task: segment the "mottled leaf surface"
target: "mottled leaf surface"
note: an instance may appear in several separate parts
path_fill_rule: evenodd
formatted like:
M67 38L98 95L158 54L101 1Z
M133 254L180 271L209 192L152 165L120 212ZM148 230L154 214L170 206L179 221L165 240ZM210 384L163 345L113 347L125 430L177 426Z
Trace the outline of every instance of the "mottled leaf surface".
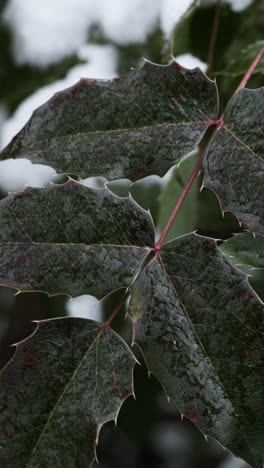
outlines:
M123 76L112 81L82 80L74 86L56 94L53 98L34 112L32 117L21 131L2 152L1 158L29 158L32 162L50 165L59 172L79 174L82 178L99 175L108 179L127 178L134 180L153 174L164 175L170 167L188 153L199 143L211 120L217 115L217 100L215 83L209 80L199 69L186 70L173 61L168 66L162 66L147 62L142 69L134 70Z
M237 57L229 63L227 67L223 70L215 73L216 75L220 75L231 76L233 77L245 74L249 70L250 66L260 51L264 46L264 40L259 40L250 45L241 51ZM254 69L253 73L264 73L264 64L261 60L255 69Z
M208 148L204 163L204 184L215 190L219 198L222 209L233 211L239 219L248 225L252 231L264 233L264 194L263 190L264 170L264 138L263 134L264 122L264 87L257 89L243 89L231 98L224 113L224 120L223 125L219 127Z
M232 238L225 241L220 247L221 251L232 257L232 263L239 265L246 265L251 266L254 268L264 268L264 237L259 234L252 235L254 234L247 232L235 234Z
M95 445L100 429L105 422L115 419L122 403L133 391L133 380L132 375L135 359L125 342L112 330L93 320L73 318L40 321L34 334L18 344L13 358L0 375L0 428L0 465L4 468L90 467L95 457Z
M30 189L10 195L0 202L0 283L23 291L40 290L50 294L65 293L74 296L89 294L101 297L115 289L129 285L149 250L154 245L154 229L150 214L137 205L131 197L125 198L116 197L109 189L92 189L71 180L64 185L53 185L43 189Z
M262 465L264 450L264 408L263 404L264 392L264 375L263 371L264 351L264 322L263 305L249 285L246 276L234 267L217 248L214 240L193 234L189 234L170 242L161 249L160 254L150 262L133 285L130 312L133 320L134 340L142 349L148 368L160 381L169 397L175 401L181 412L193 421L205 434L215 438L224 446L256 468Z

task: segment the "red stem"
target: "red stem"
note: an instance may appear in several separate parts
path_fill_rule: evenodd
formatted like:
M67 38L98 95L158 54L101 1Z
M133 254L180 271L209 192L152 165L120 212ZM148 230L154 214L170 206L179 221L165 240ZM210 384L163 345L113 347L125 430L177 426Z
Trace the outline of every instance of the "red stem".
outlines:
M208 67L207 74L210 78L211 77L213 70L214 55L215 49L216 40L218 31L220 16L221 4L221 0L218 0L216 5L214 18L211 36L210 41L208 57Z
M202 164L204 152L203 151L189 179L176 205L160 238L156 244L155 249L157 253L161 248L175 219L181 207L183 202L187 195L200 169Z
M252 63L249 69L242 80L235 92L234 95L247 84L247 83L254 71L257 66L262 58L264 54L264 47L263 47L255 59Z
M158 254L178 213L201 167L203 160L204 151L202 151L201 155L181 195L169 219L167 224L158 241L155 246L155 250ZM252 63L249 69L234 93L234 95L247 84L248 80L249 80L258 64L264 55L264 46L255 59ZM108 328L111 323L124 304L127 298L130 294L130 290L127 290L126 294L105 323L104 322L104 327ZM208 122L210 127L214 125L216 127L215 132L222 125L223 121L224 113L218 120L213 120ZM217 3L220 5L220 1Z
M124 304L127 298L130 294L130 290L127 290L126 294L125 295L121 301L114 310L110 316L104 324L104 327L107 328L108 328L113 320Z
M257 56L252 63L249 69L245 75L237 88L234 93L233 96L237 94L240 90L240 89L244 88L248 81L252 75L255 69L259 63L262 58L264 54L264 46L260 51ZM216 123L216 127L218 128L222 125L224 117L224 112Z

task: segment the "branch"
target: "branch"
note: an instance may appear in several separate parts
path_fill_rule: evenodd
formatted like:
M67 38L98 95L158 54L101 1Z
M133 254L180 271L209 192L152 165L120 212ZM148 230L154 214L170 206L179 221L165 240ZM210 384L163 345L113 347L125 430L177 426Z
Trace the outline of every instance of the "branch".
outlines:
M124 304L126 300L130 294L131 292L129 288L126 292L126 293L123 298L120 302L116 307L110 316L104 324L104 327L107 328L108 328L113 320Z
M214 55L215 49L216 40L218 31L220 16L221 4L221 0L218 0L217 3L215 10L214 20L212 30L210 41L208 56L208 65L207 74L210 78L211 77L213 70Z
M165 228L160 237L153 250L157 253L159 252L178 213L193 183L195 179L199 172L203 162L204 150L201 150L200 157L185 187L171 215ZM248 71L245 75L238 87L234 93L234 95L242 88L246 85L251 76L261 59L264 55L264 47L263 47L251 65ZM127 290L126 294L105 323L104 322L104 327L108 328L115 317L122 307L125 302L131 291ZM224 114L219 118L221 119L208 121L209 126L215 126L215 133L220 126L221 126L223 122L223 118ZM145 267L152 257L150 256L144 266ZM222 0L219 0L217 5L219 8ZM212 60L211 62L210 62L212 67ZM215 48L212 46L213 50Z
M255 69L264 55L264 46L260 51L255 59L252 63L249 69L245 75L237 88L234 93L233 96L237 94L242 88L244 88L248 81L251 77ZM224 114L225 113L223 113L218 121L214 122L216 123L216 127L218 128L223 124Z
M158 252L161 248L176 217L194 181L202 165L204 152L202 152L200 157L187 183L174 209L162 234L155 247L155 251Z
M238 93L237 92L245 86L252 75L255 69L259 63L262 58L264 54L264 47L263 47L255 59L252 63L249 69L242 80L235 92L234 95Z

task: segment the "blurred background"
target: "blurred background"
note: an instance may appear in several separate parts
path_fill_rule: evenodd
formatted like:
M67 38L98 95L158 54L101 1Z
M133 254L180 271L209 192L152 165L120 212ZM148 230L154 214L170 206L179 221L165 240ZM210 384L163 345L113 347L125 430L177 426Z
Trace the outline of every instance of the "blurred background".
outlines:
M220 99L220 114L264 42L264 0L202 0L198 2L190 0L48 0L0 0L0 147L4 147L29 119L33 110L45 102L56 92L75 83L82 77L109 79L119 76L142 65L143 57L156 63L167 64L173 57L186 68L199 67L217 82ZM118 418L118 426L108 422L102 429L99 441L98 456L99 468L247 468L247 464L233 457L213 440L207 440L186 417L181 419L176 407L167 401L159 384L153 376L149 377L139 350L134 349L140 364L135 371L135 401L131 396L123 405ZM102 320L108 316L125 292L117 291L98 302L94 297L86 296L70 299L63 295L51 297L40 293L15 294L14 290L0 285L0 368L10 359L15 348L10 346L29 335L34 329L33 320L69 315ZM158 236L164 227L196 163L198 149L183 159L178 168L172 168L164 178L152 176L132 184L129 180L113 181L107 185L118 196L127 196L129 191L140 205L151 211ZM213 192L206 188L201 191L201 176L192 187L175 222L168 239L196 230L201 234L223 240L231 237L233 233L246 230L246 226L240 226L235 216L230 212L222 213L217 198ZM63 183L65 178L57 175L53 169L46 166L32 165L28 160L0 161L0 198L6 197L8 192L21 190L28 186L42 187L50 183ZM259 295L264 300L264 270L244 267L251 283ZM112 325L131 344L131 327L124 308ZM264 85L264 66L260 64L247 87L258 87ZM101 187L106 181L102 178L90 178L80 182L90 186ZM209 131L202 142L204 148L210 136Z

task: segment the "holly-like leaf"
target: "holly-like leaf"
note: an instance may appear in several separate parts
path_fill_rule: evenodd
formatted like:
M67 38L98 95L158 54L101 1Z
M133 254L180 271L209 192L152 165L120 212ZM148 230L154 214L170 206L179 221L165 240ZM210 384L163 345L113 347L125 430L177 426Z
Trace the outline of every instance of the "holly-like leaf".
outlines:
M102 425L109 420L116 420L120 407L125 399L133 393L133 379L132 375L135 359L125 342L112 330L100 323L85 319L65 318L39 322L35 333L27 339L17 345L15 355L1 373L0 400L0 446L0 463L2 468L28 467L26 468L72 466L91 467L95 458L95 445Z
M225 110L223 124L219 127L208 148L204 163L204 185L214 189L219 198L222 209L233 211L239 219L248 225L252 231L264 233L264 195L263 191L264 159L264 139L263 135L264 117L263 107L264 97L264 87L257 89L242 89L231 98Z
M260 268L264 269L264 237L259 234L252 235L252 233L248 232L244 232L236 234L231 238L225 241L220 247L221 251L233 258L232 259L232 263L239 265L246 265L251 266L254 268Z
M182 413L193 421L205 434L215 438L224 446L256 468L260 467L263 459L264 423L264 376L263 372L264 356L264 320L263 305L250 286L245 275L234 267L217 248L214 240L193 234L189 234L170 242L162 248L159 255L152 260L142 272L132 288L130 311L133 320L134 340L142 349L148 368L160 381L169 397L173 399Z
M92 189L71 180L64 185L53 185L43 189L29 188L22 192L10 195L0 202L0 283L16 288L21 291L40 290L50 294L63 293L73 296L84 294L90 294L100 297L118 288L128 286L154 243L154 228L150 214L137 205L131 197L120 198L107 189Z
M241 75L245 74L248 70L253 61L264 46L264 40L259 40L250 45L241 51L239 55L232 61L228 65L226 69L215 73L217 75L222 75L235 77ZM254 70L253 73L264 73L264 66L263 61L261 61Z
M96 175L104 176L108 179L127 178L134 180L153 174L164 175L171 166L178 162L198 144L212 120L217 113L217 99L215 83L209 80L199 69L186 70L173 61L168 66L162 66L147 62L142 69L134 70L119 78L109 81L103 81L83 79L76 85L57 94L50 100L34 112L32 117L21 131L1 153L2 159L11 158L29 158L32 162L50 165L59 172L79 174L83 178Z

